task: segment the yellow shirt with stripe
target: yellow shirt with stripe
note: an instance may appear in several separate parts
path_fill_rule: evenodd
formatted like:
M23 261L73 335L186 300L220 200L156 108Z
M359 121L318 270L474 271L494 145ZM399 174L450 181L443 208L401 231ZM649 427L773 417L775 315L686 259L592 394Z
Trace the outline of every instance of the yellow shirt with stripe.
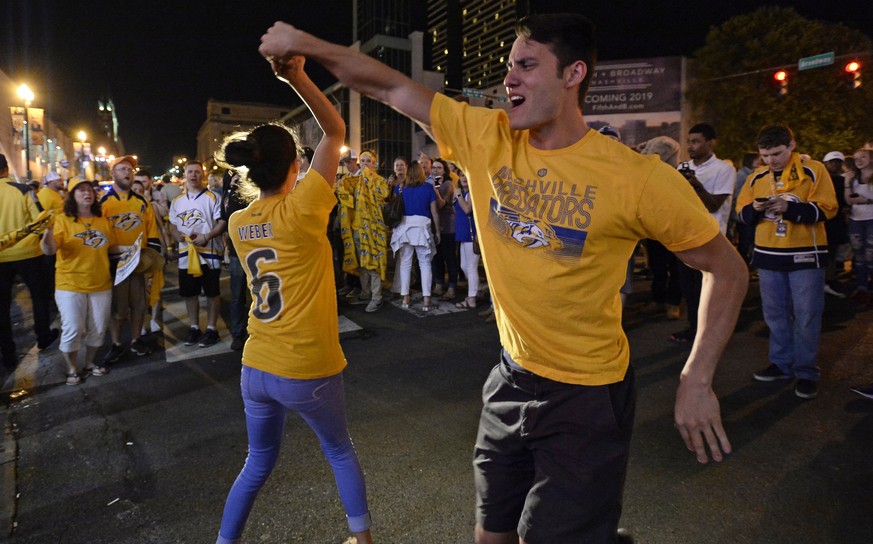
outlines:
M42 187L37 194L37 197L43 210L53 210L55 216L57 217L63 213L64 199L60 193L48 187Z
M54 237L58 247L55 278L56 289L75 292L87 293L110 290L112 286L109 261L109 247L116 245L115 230L105 217L81 218L77 219L65 214L56 217L53 229Z
M483 259L491 288L502 345L517 363L534 373L563 383L601 385L622 381L629 363L629 345L622 328L619 290L625 280L626 265L639 239L657 239L674 252L701 246L719 234L719 226L683 177L656 157L640 155L626 146L591 130L569 148L539 151L528 143L528 131L511 130L505 111L471 107L438 94L431 105L431 124L443 157L457 162L466 170Z
M0 233L7 233L21 228L34 221L39 214L36 202L31 194L27 194L25 186L13 182L11 178L0 178ZM0 262L12 262L37 257L43 254L39 244L39 237L35 235L29 235L15 245L0 252Z
M803 159L796 151L778 177L766 166L761 167L748 176L737 198L736 211L744 222L755 225L755 247L753 251L753 264L761 269L788 271L824 267L827 262L827 239L825 221L835 216L839 207L832 180L825 166L819 161ZM789 202L789 207L782 216L755 212L752 205L756 198L771 198L777 196Z
M299 379L313 379L336 375L347 365L340 346L331 248L326 235L329 213L337 201L328 183L312 168L292 192L253 201L247 208L236 212L230 217L228 233L246 273L253 300L248 322L248 338L243 353L243 364L283 377Z
M150 246L157 251L161 250L159 237L152 207L143 197L131 191L125 195L121 194L112 187L100 199L103 216L110 221L115 230L115 237L119 245L132 245L140 234L143 232L142 247Z

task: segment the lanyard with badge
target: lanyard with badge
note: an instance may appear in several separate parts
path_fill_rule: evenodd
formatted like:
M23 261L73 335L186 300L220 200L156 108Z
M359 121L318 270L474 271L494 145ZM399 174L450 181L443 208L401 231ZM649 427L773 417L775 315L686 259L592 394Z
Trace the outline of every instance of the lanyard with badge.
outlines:
M776 172L772 172L770 181L773 198L778 198L776 190L785 188L782 180L785 173L784 169L777 180ZM787 224L783 220L781 212L775 222L776 223L775 236L780 237L787 237Z

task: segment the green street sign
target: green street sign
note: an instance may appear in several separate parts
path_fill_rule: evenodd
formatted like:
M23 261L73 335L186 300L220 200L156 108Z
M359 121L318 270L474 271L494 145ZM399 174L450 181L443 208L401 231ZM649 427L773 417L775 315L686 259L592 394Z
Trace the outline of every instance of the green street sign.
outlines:
M834 63L834 52L826 53L799 59L798 64L798 70L802 70L831 65Z

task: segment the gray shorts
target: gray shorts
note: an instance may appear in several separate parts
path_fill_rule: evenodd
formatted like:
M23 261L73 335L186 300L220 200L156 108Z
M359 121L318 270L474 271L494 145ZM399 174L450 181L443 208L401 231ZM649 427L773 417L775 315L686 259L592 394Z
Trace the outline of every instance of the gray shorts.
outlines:
M476 521L484 530L499 533L516 532L529 544L592 543L613 542L619 522L635 405L634 372L629 368L622 382L601 386L585 386L560 383L526 371L502 358L483 386L483 405L474 455L474 476L477 498Z

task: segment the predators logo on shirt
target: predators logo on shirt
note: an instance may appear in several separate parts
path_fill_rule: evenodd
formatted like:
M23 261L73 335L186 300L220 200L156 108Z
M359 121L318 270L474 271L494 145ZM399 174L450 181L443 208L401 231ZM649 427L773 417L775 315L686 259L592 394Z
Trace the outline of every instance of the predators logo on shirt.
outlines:
M554 250L560 249L563 245L562 241L556 236L552 227L543 221L514 212L505 210L501 210L498 215L506 224L509 230L510 236L517 242L527 249L546 248L550 248Z
M82 240L84 245L90 248L95 249L102 247L109 242L102 231L89 229L73 235L74 237Z
M188 209L190 210L185 210L175 216L184 228L192 229L198 225L206 223L206 220L202 213L199 209Z
M139 214L132 212L125 212L120 214L109 216L108 218L115 228L124 231L131 231L143 224L141 216Z

